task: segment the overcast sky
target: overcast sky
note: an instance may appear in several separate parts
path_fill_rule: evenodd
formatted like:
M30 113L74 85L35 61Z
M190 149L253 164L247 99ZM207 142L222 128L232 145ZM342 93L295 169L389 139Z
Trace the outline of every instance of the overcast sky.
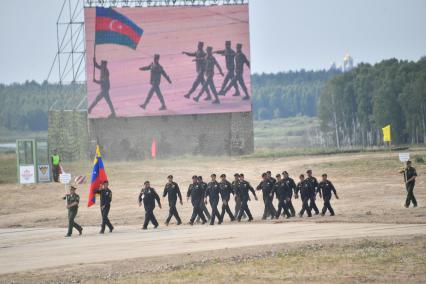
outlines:
M250 0L250 6L252 66L252 73L271 72L305 69L320 69L327 68L335 61L339 66L346 51L352 55L356 63L363 62L375 63L383 59L394 57L400 59L417 60L426 54L426 0ZM22 82L28 80L42 81L46 78L56 51L56 20L63 0L26 0L24 1L4 1L0 10L0 83Z

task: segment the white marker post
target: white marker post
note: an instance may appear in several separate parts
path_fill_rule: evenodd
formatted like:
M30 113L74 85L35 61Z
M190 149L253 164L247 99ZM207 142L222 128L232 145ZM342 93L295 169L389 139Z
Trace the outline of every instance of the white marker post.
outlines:
M410 158L410 154L408 153L399 153L399 160L403 163L408 162ZM404 163L404 174L405 188L406 186L407 181L406 172L406 167Z
M65 188L65 194L67 194L67 185L70 183L71 179L71 174L67 173L62 173L61 175L60 173L59 179L60 183L64 184ZM67 205L67 200L65 197L65 199Z

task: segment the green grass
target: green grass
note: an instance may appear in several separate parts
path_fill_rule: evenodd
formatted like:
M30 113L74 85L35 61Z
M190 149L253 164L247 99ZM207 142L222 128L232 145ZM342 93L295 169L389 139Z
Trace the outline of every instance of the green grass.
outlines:
M310 282L333 283L386 282L399 283L407 281L413 283L420 283L425 281L426 271L426 239L418 237L408 241L374 240L360 240L344 242L338 242L334 244L310 244L296 248L279 251L265 252L258 256L244 258L236 260L208 261L204 263L196 263L190 264L159 273L143 273L108 281L112 283L284 283L305 283ZM87 283L101 283L95 280Z
M299 116L290 118L282 119L266 120L254 121L254 136L256 149L269 148L308 147L310 147L309 136L313 130L319 127L319 121L315 118Z
M0 154L0 184L9 183L16 183L17 178L16 165L16 156L13 152L13 154Z
M30 131L14 131L3 128L0 128L0 143L11 143L16 142L17 139L47 139L47 131L36 132Z

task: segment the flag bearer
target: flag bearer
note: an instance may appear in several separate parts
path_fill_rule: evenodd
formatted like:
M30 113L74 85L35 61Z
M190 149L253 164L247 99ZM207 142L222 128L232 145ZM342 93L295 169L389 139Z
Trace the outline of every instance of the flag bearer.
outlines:
M107 225L111 234L114 228L111 223L108 217L110 209L112 198L112 192L109 188L109 184L108 181L104 181L101 186L101 190L95 190L95 194L100 194L100 202L102 219L102 223L101 227L100 234L104 234L105 228Z

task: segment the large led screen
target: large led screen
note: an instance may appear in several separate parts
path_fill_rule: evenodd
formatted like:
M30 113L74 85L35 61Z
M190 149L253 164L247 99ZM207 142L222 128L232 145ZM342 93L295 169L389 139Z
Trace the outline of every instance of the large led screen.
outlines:
M250 53L248 5L223 5L217 6L127 8L85 8L85 24L87 59L86 64L89 118L126 117L241 112L251 111Z

